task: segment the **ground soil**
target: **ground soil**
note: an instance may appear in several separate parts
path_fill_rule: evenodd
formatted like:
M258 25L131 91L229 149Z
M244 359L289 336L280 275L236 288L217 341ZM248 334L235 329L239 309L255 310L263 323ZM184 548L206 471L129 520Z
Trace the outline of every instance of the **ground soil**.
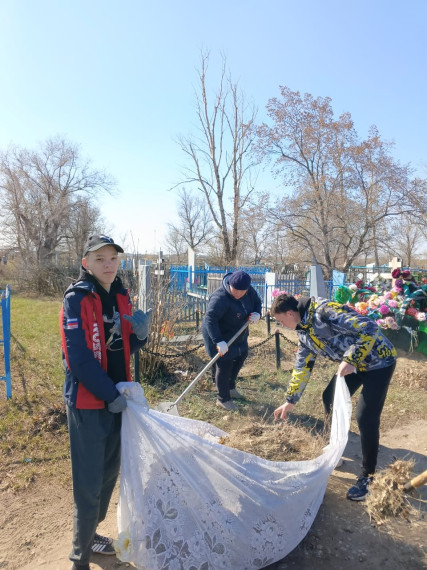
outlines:
M298 547L283 560L269 567L269 570L279 570L293 568L305 570L374 570L385 568L392 570L414 570L427 569L427 486L420 487L409 499L411 506L409 518L396 518L379 527L371 523L364 504L351 502L345 498L345 491L353 483L360 464L360 444L358 434L350 432L343 465L332 473L321 508L308 534ZM27 489L16 494L5 492L0 493L0 569L25 569L62 570L72 568L68 558L71 541L72 490L61 485L37 481ZM427 422L423 420L412 420L408 413L399 425L382 433L379 457L379 468L387 466L396 458L415 461L414 474L427 470ZM107 557L94 554L90 570L130 568L129 564L122 563L113 556ZM115 537L117 532L116 513L118 494L117 488L107 518L98 529L103 533ZM419 363L421 374L427 373L425 360Z

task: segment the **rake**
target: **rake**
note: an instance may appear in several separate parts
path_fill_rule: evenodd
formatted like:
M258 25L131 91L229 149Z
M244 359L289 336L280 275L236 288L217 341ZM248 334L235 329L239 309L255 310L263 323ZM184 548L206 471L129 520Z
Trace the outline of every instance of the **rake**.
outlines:
M155 409L158 411L169 414L179 416L177 405L182 399L194 386L197 382L212 366L220 356L218 352L199 373L191 382L188 386L177 399L173 402L162 402L157 405ZM249 319L233 336L227 343L228 347L232 344L249 325Z

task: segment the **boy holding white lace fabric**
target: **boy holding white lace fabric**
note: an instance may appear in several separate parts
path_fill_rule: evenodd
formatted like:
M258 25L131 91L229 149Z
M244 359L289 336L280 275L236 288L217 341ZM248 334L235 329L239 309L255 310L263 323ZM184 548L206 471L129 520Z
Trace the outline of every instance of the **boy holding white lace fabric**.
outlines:
M120 469L120 447L121 413L126 407L126 398L117 391L116 384L125 381L131 381L130 356L145 344L149 329L150 314L139 310L133 314L128 290L124 288L117 274L119 267L119 254L124 250L109 237L104 235L91 235L85 245L79 279L65 291L60 321L63 359L65 369L64 398L66 404L71 456L74 504L73 544L70 559L73 563L73 570L88 570L91 553L115 555L112 540L96 533L97 526L105 517Z

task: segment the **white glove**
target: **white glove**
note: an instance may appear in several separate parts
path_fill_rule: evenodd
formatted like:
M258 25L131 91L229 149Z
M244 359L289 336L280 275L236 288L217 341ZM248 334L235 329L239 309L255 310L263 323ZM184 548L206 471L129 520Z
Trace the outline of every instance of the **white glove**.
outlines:
M252 323L257 323L260 318L260 314L256 312L252 312L249 316L249 322Z
M224 341L220 341L216 346L217 350L221 356L225 355L228 351L228 346L226 342Z

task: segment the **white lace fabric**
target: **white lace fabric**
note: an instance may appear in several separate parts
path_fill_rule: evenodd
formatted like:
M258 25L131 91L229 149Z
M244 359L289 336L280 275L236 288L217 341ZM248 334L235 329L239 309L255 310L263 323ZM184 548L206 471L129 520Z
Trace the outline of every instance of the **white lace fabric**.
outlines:
M149 408L142 387L136 383L120 383L117 388L128 398L128 405L122 415L122 457L118 523L119 537L115 544L118 558L124 562L131 562L140 570L233 570L260 569L283 558L296 547L308 532L322 502L329 476L341 457L347 442L351 413L351 401L344 379L337 378L330 441L321 455L310 461L271 461L219 444L217 439L226 433L208 423L162 413Z

